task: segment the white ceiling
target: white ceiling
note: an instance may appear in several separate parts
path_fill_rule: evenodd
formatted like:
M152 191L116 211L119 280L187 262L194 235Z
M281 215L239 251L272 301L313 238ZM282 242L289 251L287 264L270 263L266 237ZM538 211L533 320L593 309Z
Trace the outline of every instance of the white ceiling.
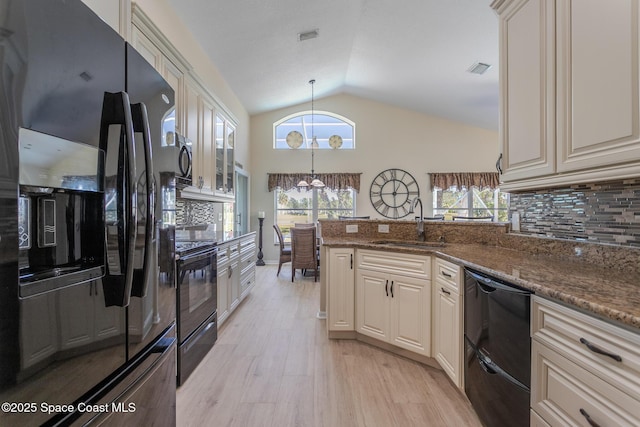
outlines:
M491 0L313 0L168 0L192 32L242 103L251 115L310 101L311 90L308 81L315 78L315 99L338 93L346 93L489 129L498 129L498 24L496 16L489 6ZM467 69L476 62L490 63L492 67L483 75L470 74ZM319 37L299 43L297 34L314 29L319 29Z

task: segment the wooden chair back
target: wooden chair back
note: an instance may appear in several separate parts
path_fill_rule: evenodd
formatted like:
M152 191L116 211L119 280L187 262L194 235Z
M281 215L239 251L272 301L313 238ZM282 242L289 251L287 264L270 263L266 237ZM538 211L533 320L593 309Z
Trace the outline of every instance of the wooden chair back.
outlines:
M293 227L291 230L291 242L292 282L295 276L295 270L300 269L304 270L309 269L314 269L314 281L317 281L317 277L318 261L317 252L316 231L315 227Z
M291 248L285 245L284 238L282 232L280 228L276 223L273 226L276 232L279 242L280 249L279 258L279 263L278 268L277 275L279 275L283 263L291 262Z

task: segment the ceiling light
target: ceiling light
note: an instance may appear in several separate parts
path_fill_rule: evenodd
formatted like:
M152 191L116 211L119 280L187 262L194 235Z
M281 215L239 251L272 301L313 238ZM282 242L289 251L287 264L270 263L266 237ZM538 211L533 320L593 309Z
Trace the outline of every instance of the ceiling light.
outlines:
M318 28L313 30L301 33L298 33L298 41L305 41L311 39L317 38L319 36L319 32Z
M316 177L314 169L314 154L315 148L318 148L318 145L316 137L314 134L314 89L315 79L308 81L311 86L311 130L312 140L310 144L308 144L311 148L311 176L310 174L311 181L310 185L304 178L298 183L298 187L304 187L308 188L310 186L314 187L319 188L325 187L325 185L321 180Z
M480 62L475 62L467 71L473 74L476 74L481 75L485 73L491 66L492 65Z

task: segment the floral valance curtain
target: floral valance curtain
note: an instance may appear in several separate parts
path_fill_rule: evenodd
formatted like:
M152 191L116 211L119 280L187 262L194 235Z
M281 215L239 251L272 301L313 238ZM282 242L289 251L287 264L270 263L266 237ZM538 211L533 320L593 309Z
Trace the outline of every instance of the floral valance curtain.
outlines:
M326 187L332 190L343 190L351 188L359 192L360 188L360 183L361 173L319 173L315 175L324 183ZM297 187L297 185L302 179L309 180L309 173L268 173L268 191L270 192L277 188L287 191Z
M431 188L449 189L449 188L454 186L458 188L458 189L463 187L468 188L475 186L481 189L494 189L499 188L499 176L497 172L449 172L445 173L430 173Z

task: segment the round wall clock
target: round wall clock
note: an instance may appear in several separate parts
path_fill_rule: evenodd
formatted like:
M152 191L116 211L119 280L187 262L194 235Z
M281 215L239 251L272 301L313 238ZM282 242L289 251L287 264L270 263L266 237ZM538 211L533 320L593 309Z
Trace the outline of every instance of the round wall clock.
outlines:
M412 201L419 196L419 187L414 177L409 173L401 169L388 169L378 174L372 182L370 189L370 200L377 212L385 217L396 219L406 217L409 213Z
M287 134L286 138L286 142L290 148L296 149L300 147L302 145L303 139L302 135L300 132L296 131L292 131Z

